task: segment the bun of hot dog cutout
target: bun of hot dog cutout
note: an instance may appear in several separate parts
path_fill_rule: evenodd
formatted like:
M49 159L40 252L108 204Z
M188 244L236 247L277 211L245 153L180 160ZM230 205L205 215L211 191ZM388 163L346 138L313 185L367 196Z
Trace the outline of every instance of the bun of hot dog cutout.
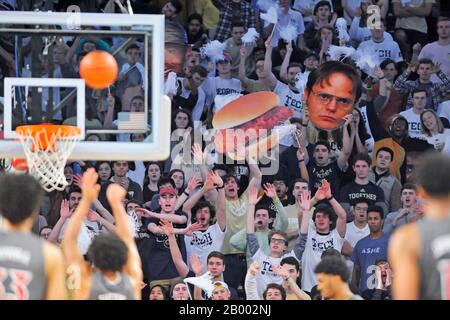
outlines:
M274 147L282 137L273 130L276 127L284 124L288 119L294 115L294 111L286 107L280 105L279 97L275 93L263 91L249 94L241 97L227 104L218 112L214 116L212 122L214 128L218 130L214 140L216 151L220 153L227 154L232 160L240 160L244 159L244 155L242 151L245 149L248 154L260 154Z

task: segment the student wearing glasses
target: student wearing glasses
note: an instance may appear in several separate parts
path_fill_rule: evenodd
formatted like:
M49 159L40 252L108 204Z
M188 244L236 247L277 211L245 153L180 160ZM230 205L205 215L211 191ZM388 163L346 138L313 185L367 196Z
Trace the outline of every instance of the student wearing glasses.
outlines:
M355 104L359 99L361 95L361 79L357 72L352 66L336 61L329 61L322 64L316 69L310 73L304 92L304 97L309 113L309 119L313 125L320 129L327 130L334 130L345 124L346 116L352 113Z

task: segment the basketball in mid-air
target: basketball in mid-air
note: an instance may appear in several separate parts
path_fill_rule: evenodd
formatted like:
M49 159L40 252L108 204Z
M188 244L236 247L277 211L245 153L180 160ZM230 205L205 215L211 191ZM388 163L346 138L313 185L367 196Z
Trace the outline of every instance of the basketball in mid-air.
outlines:
M114 83L117 78L118 72L118 65L116 60L113 55L105 51L97 50L89 52L86 56L85 55L82 59L80 63L80 76L86 81L86 85L94 89L104 89Z

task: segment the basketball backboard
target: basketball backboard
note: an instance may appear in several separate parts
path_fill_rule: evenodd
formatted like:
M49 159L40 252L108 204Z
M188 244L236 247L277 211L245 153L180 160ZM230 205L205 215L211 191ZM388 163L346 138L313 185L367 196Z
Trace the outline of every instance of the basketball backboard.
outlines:
M164 15L158 15L36 12L0 12L0 44L10 48L7 58L15 64L9 73L3 70L3 107L0 111L3 121L3 137L0 141L0 158L24 157L24 153L15 133L15 128L20 125L47 123L78 125L82 132L82 140L75 148L70 158L76 160L161 160L169 157L171 119L169 98L164 95ZM119 79L106 90L93 90L85 85L84 80L79 77L78 64L86 53L94 49L109 51L116 59L119 66ZM143 142L131 141L133 135L146 136Z

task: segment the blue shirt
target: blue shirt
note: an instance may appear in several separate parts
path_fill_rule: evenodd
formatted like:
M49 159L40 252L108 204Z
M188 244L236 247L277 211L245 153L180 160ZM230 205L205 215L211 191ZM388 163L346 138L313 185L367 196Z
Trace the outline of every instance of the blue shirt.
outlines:
M370 235L365 237L358 241L352 253L351 259L355 264L360 266L359 292L361 293L368 289L375 289L377 285L377 281L375 272L376 268L375 264L377 260L382 259L387 260L387 252L389 236L388 234L383 234L379 239L371 239Z

